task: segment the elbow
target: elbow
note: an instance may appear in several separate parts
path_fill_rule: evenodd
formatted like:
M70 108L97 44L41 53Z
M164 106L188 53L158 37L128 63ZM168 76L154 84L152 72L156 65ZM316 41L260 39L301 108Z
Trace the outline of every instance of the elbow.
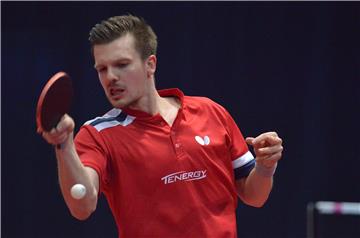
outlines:
M94 210L77 209L72 209L74 210L70 210L72 216L77 219L81 221L87 220L91 215L94 211Z
M88 219L90 215L83 214L71 212L71 215L78 220L83 221L87 220Z
M246 205L251 206L256 208L260 208L264 206L267 200L267 198L263 199L249 199L245 200L245 198L243 201Z
M71 215L75 218L79 220L83 221L89 218L94 211L96 210L97 200L97 196L91 196L93 197L82 200L78 200L69 206Z
M261 202L255 202L247 203L247 205L257 208L260 208L264 206L265 202L265 201Z

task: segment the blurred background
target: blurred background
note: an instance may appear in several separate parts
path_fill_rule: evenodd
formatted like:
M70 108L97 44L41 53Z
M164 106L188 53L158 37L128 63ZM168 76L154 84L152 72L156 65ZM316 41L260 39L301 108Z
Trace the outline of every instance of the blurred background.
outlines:
M98 81L87 39L89 30L98 22L111 16L130 13L144 17L158 35L159 43L156 82L158 88L178 87L189 95L207 96L227 108L238 124L244 136L255 136L263 132L275 130L283 138L285 150L274 179L275 183L272 193L266 205L260 209L252 208L240 203L237 211L238 227L238 237L293 238L306 237L306 208L308 203L321 200L334 201L360 202L360 143L360 4L356 2L1 2L1 167L2 237L47 238L58 238L86 237L90 238L117 237L116 227L105 199L101 197L98 208L89 220L81 222L71 216L63 200L58 184L56 162L53 149L36 134L35 113L37 100L42 88L50 76L61 70L68 72L75 82L75 100L71 114L76 120L76 131L87 120L103 114L111 108ZM323 227L328 230L326 237L360 237L360 216L348 218L338 216Z

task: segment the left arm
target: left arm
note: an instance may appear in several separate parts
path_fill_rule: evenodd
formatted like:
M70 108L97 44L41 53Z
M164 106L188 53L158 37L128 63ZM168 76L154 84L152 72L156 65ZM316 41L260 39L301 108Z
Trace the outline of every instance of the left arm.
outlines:
M282 146L282 139L278 137L277 132L268 132L263 134L262 134L255 138L250 137L246 138L246 142L250 145L254 147L254 151L256 156L256 165L247 177L240 179L236 181L236 188L238 195L244 203L256 207L261 207L267 200L272 188L273 182L273 175L277 166L277 162L281 159L283 147Z

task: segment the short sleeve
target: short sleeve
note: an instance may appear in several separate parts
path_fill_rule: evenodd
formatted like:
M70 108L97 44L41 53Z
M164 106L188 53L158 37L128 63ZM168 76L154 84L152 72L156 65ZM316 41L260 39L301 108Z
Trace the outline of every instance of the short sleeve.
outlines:
M254 167L255 165L255 160L253 154L249 150L244 138L240 130L234 120L228 112L225 109L226 125L229 136L229 147L231 155L232 161L232 166L234 170L235 179L239 179L247 176Z
M98 174L99 178L99 192L103 192L104 188L109 181L109 165L107 153L106 146L100 134L91 126L82 126L79 131L74 140L77 152L83 165L89 167L93 168Z

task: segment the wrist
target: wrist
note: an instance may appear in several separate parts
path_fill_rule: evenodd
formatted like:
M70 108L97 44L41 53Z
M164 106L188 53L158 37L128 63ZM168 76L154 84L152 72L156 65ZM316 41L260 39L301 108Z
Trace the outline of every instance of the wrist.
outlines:
M275 172L277 167L277 163L275 163L275 165L271 167L267 167L261 164L257 163L256 163L254 168L256 173L264 177L271 177L273 176Z
M74 144L73 136L73 132L71 132L65 140L58 144L54 145L54 148L57 150L68 150L72 148Z

